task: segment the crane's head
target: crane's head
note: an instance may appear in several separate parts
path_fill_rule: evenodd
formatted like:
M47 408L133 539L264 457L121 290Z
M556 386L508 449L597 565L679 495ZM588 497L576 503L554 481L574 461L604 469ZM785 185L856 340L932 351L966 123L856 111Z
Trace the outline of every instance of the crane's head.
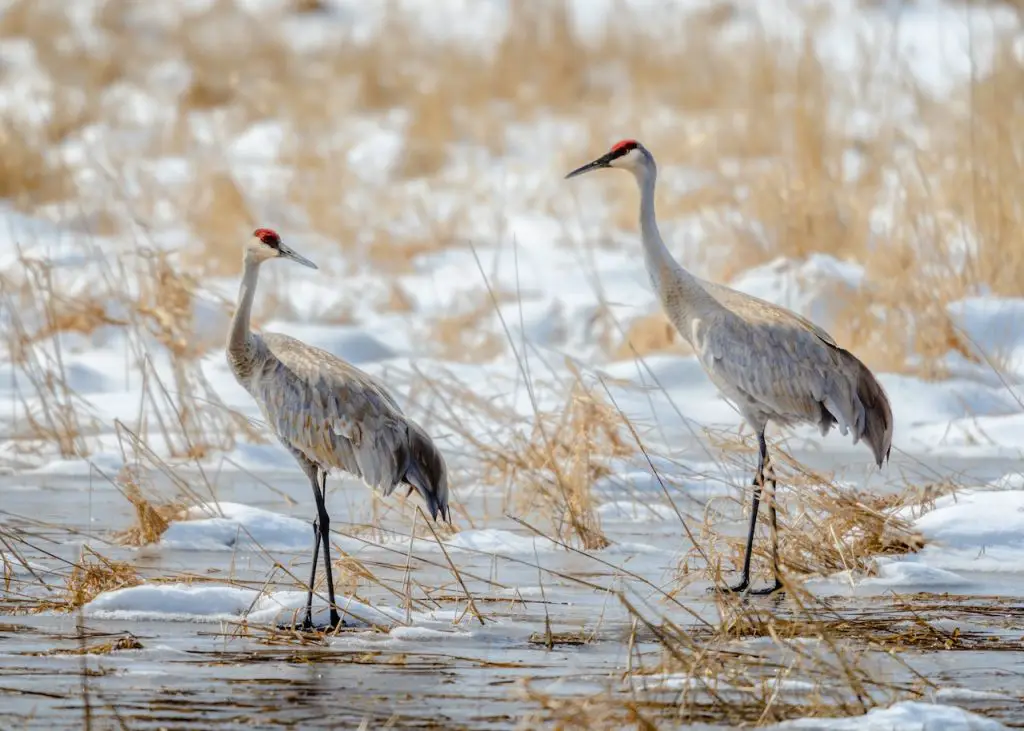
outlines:
M646 171L653 163L650 153L635 139L626 139L618 142L612 146L608 152L591 162L576 169L564 176L568 179L595 170L603 168L621 168L636 173Z
M257 263L274 258L285 258L314 269L318 268L313 262L300 255L284 244L276 231L268 228L258 228L254 232L246 247L246 255L253 258Z

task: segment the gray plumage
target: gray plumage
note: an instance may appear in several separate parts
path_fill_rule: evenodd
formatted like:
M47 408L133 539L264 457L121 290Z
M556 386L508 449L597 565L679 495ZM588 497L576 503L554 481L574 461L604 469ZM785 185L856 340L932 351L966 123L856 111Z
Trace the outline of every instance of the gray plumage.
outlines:
M823 437L835 425L843 435L852 434L854 444L863 439L867 442L879 468L890 455L893 425L891 408L884 390L867 367L850 352L840 347L828 333L799 315L760 299L717 284L699 280L700 284L722 307L706 314L693 329L695 341L701 344L698 356L708 375L723 394L736 405L747 422L757 431L762 431L769 420L783 427L806 423L817 425Z
M765 427L770 420L783 427L806 423L816 425L824 436L835 425L842 434L867 442L879 468L890 455L894 419L887 396L869 369L851 353L841 348L827 332L793 312L750 295L695 277L671 257L660 235L653 206L657 169L653 156L636 140L623 140L602 157L567 174L567 178L600 168L617 167L633 172L641 192L640 223L647 271L666 313L683 338L694 348L697 359L720 392L733 403L758 435L760 455L755 481L754 501L742 581L731 590L742 591L748 588L750 556L761 486L775 482L764 436ZM776 510L772 500L773 556L777 562L775 535ZM782 588L776 564L776 582L769 592Z
M282 334L266 333L262 335L253 334L249 369L235 369L237 379L255 399L265 419L280 441L325 472L340 470L359 478L388 497L398 485L405 484L419 492L433 517L448 515L448 488L445 460L421 427L405 415L390 394L366 373L323 350ZM239 377L246 370L250 371L248 377Z
M319 516L314 524L315 541L305 626L311 627L312 588L319 545L323 541L331 610L331 625L338 624L331 575L328 542L329 519L324 502L327 474L332 471L347 472L388 496L401 484L420 493L432 517L450 520L447 471L444 458L425 431L406 415L383 386L366 373L328 352L282 334L251 332L249 321L260 265L271 258L286 258L316 269L313 263L288 248L274 231L258 228L246 247L239 303L230 328L226 352L228 363L237 380L255 400L272 431L296 459L311 482Z

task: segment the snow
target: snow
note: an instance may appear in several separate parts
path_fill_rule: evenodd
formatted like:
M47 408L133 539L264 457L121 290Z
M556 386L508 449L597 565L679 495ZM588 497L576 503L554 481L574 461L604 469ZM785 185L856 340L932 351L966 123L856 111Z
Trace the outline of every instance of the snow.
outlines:
M910 507L899 512L925 538L926 544L919 552L893 557L884 556L875 558L876 575L860 577L845 571L828 578L809 582L819 591L854 587L859 590L943 591L984 593L985 589L994 584L1009 592L1013 584L1006 583L1024 572L1024 490L1011 488L1019 482L1019 475L1006 475L985 488L964 489L939 498L921 514L921 508Z
M123 621L161 620L166 621L200 621L213 622L236 619L256 602L260 594L256 591L228 586L191 586L183 584L141 585L102 593L85 606L85 613L96 618Z
M291 621L305 609L306 593L299 591L287 591L265 594L255 590L223 585L144 584L102 593L86 605L85 613L96 618L123 622L162 621L215 622L245 620L252 624L265 625ZM389 625L400 615L387 613L357 600L338 597L337 602L342 619L350 626ZM326 603L314 596L314 623L324 623L329 618Z
M907 729L918 731L1001 731L1007 727L997 721L983 717L954 706L905 701L886 708L874 708L862 717L839 719L802 719L784 722L769 728L786 729L807 729L825 731L893 731Z
M933 508L915 520L914 525L930 541L923 550L908 560L922 563L930 568L955 573L968 578L976 573L1019 573L1024 571L1024 490L965 490L937 499Z
M832 329L837 323L844 296L862 290L865 277L864 268L853 262L845 262L824 254L813 254L801 262L780 258L761 266L750 269L732 280L728 285L733 288L801 313L826 330Z
M469 141L475 120L454 113L443 172L426 178L399 175L417 115L397 102L335 115L311 152L336 177L309 183L288 162L305 131L273 115L275 99L247 90L245 119L224 108L183 112L176 105L196 79L185 58L172 58L111 84L93 100L98 118L48 145L47 158L70 170L79 198L28 210L14 201L0 201L0 324L11 336L0 343L0 468L14 475L3 500L27 507L11 520L90 516L58 547L70 555L109 537L132 513L122 499L117 516L91 512L123 467L144 463L189 500L154 546L116 549L148 572L146 583L100 594L84 608L89 618L111 622L282 623L303 610L304 591L224 579L238 564L305 572L312 542L308 485L298 505L286 508L277 482L305 481L292 456L269 434L258 406L231 374L222 350L239 277L209 262L195 240L212 170L238 186L240 219L280 229L288 243L319 265L317 272L272 261L263 270L254 316L260 330L288 334L345 360L386 383L402 408L434 435L449 461L457 525L442 540L453 564L528 565L530 573L494 578L493 594L505 600L550 598L553 622L575 611L592 620L603 608L564 603L542 572L571 556L573 570L591 572L589 560L507 521L521 510L552 519L550 507L523 498L520 472L499 486L478 463L480 452L529 433L537 411L559 413L578 377L630 419L646 453L594 460L594 515L615 541L590 553L607 571L594 586L617 588L634 569L661 587L678 578L680 521L715 520L748 480L753 453L730 454L720 443L750 433L684 344L633 359L623 343L631 325L660 310L637 238L633 192L624 177L563 181L565 171L607 145L599 135L669 132L681 147L700 144L710 117L670 106L625 112L612 84L602 126L593 129L564 111L544 110L497 125L487 146ZM839 125L864 141L895 126L916 151L931 154L904 71L930 102L960 109L967 80L985 76L1001 39L1021 33L1013 9L939 2L766 2L730 4L715 42L737 51L777 38L816 48L828 92L857 99L834 110ZM927 466L929 480L942 481L936 459L991 465L1020 459L1024 436L1024 300L978 289L945 306L945 316L968 347L879 370L896 416L894 463ZM848 571L807 583L819 595L915 593L1024 595L1024 476L1012 473L901 511L927 542L916 554L876 557L870 576ZM715 240L723 220L767 253L785 233L756 220L736 221L736 209L676 213L659 203L667 246L702 277L726 263L731 287L796 311L838 336L846 333L849 300L869 303L894 283L866 263L817 250L737 268L732 248ZM377 5L354 0L324 0L317 11L265 24L299 54L293 61L313 73L335 73L303 64L319 47L369 45L394 12L412 19L423 44L454 38L484 54L494 53L513 8L508 1L409 0ZM428 562L449 568L434 537L410 537L413 499L372 499L365 490L342 510L336 502L333 542L351 560L392 567L409 553L413 576ZM353 627L382 626L396 647L481 640L501 657L526 624L469 632L462 609L399 609L401 589L390 583L368 599L339 599ZM0 63L7 71L0 111L35 124L57 116L42 53L24 38L0 39ZM838 476L873 491L920 475L877 473L863 444L802 427L768 432L796 458L819 455ZM951 705L900 703L853 720L801 720L783 728L999 728ZM658 195L675 197L721 187L743 199L750 169L776 165L777 159L722 160L718 170L690 169L666 150ZM568 28L588 44L599 40L623 5L612 0L570 0ZM183 21L185 11L157 3L133 5L120 20L133 33L161 35ZM889 246L902 181L896 179L872 207L864 249ZM950 279L961 275L985 238L955 211L935 210L935 219L965 230L953 237ZM97 48L111 33L95 17L100 3L79 3L66 19L82 48ZM151 273L157 255L188 279L188 309L179 312ZM189 38L194 45L230 52L250 37L202 24ZM47 335L55 311L74 319L87 301L106 317L99 325ZM41 555L24 565L5 550L0 557L17 580L60 572ZM419 254L376 266L366 256L394 241L423 247ZM291 5L283 0L239 0L255 21ZM723 8L710 0L679 0L677 22ZM486 343L478 351L445 328L463 316ZM940 688L934 701L983 702L980 690ZM864 158L851 147L836 175L855 181ZM662 0L629 0L643 18L666 12ZM56 421L79 438L71 447L45 435ZM294 201L315 194L322 199L319 222ZM187 420L205 442L192 450L181 434ZM103 214L124 224L117 234L99 234ZM689 689L690 679L666 675L662 689ZM804 679L780 680L779 691L806 691ZM651 43L678 30L652 22ZM604 67L592 81L609 85L617 71ZM380 528L378 510L404 529ZM897 148L888 176L906 162ZM212 5L210 0L191 0L192 13ZM315 598L317 618L326 620L325 601ZM71 88L66 104L88 101ZM857 88L871 68L870 90Z
M974 297L950 303L947 309L956 326L968 336L970 343L981 357L990 359L1011 374L1024 374L1024 338L1020 326L1024 312L1024 299L1012 298Z
M445 542L447 546L461 549L506 555L515 554L522 554L531 555L536 551L552 551L557 549L557 545L548 539L537 537L521 536L508 531L493 529L484 529L480 530L464 531L457 534L451 539Z
M172 521L161 538L161 545L168 548L191 550L241 550L298 551L309 550L312 544L312 531L309 522L242 504L225 502L221 503L207 503L189 508L182 520Z

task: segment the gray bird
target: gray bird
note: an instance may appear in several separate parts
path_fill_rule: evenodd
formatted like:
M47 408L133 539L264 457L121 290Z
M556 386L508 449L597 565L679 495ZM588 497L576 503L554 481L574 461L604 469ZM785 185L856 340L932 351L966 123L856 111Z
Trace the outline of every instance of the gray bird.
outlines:
M251 332L250 315L261 263L281 257L315 269L316 265L287 247L275 231L260 227L245 245L243 273L238 305L231 324L227 345L227 360L237 380L255 400L271 429L302 467L312 486L317 514L314 523L314 547L303 629L312 628L312 596L319 550L322 541L330 607L330 627L339 625L329 551L329 517L325 507L326 479L331 469L349 473L389 496L399 484L420 492L435 522L439 515L450 523L447 471L443 456L422 428L404 415L401 409L384 387L367 374L327 352L282 334Z
M749 593L770 594L783 588L778 561L777 524L775 501L776 482L765 439L765 427L770 420L781 426L815 424L825 436L834 425L844 436L851 432L854 444L863 438L871 449L879 468L889 458L894 418L883 387L863 363L836 343L827 332L795 313L750 295L695 277L672 258L660 235L655 214L656 163L650 152L636 140L623 140L614 145L605 155L567 174L566 179L601 168L621 168L632 173L641 190L640 223L647 272L669 319L693 349L700 364L723 396L733 403L758 436L759 458L754 480L753 504L740 583L719 590L744 593L749 590L751 556L761 492L768 480L774 585Z

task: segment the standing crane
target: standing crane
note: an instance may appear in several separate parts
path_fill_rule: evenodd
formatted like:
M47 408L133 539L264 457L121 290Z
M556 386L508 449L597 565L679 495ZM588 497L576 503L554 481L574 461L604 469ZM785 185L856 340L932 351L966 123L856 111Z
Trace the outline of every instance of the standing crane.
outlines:
M435 522L439 515L450 523L447 472L443 456L423 429L405 416L391 395L372 377L331 354L285 335L272 333L254 334L250 329L250 315L261 263L277 258L288 259L316 270L315 264L286 246L274 230L258 228L245 245L243 273L238 305L230 327L226 349L228 363L237 380L256 401L267 423L300 465L312 485L317 514L313 523L314 545L303 629L312 629L312 598L319 550L322 541L332 629L340 624L335 597L329 546L330 521L325 504L327 475L331 469L349 473L389 496L399 484L415 489L423 498Z
M852 432L853 443L865 439L880 469L890 454L893 425L891 408L885 392L869 369L851 353L840 347L827 332L792 311L735 290L694 276L672 257L660 236L655 213L656 163L651 153L635 139L618 141L606 154L566 175L567 179L601 168L621 168L632 173L641 191L640 224L646 269L666 313L682 337L691 345L699 362L720 393L733 403L758 436L759 456L754 480L753 500L741 578L737 584L718 590L738 593L749 591L751 554L762 490L771 483L765 500L769 503L774 584L749 593L767 595L783 589L778 558L778 533L775 500L776 481L765 438L765 427L770 420L781 426L816 424L824 437L834 425L844 436Z

